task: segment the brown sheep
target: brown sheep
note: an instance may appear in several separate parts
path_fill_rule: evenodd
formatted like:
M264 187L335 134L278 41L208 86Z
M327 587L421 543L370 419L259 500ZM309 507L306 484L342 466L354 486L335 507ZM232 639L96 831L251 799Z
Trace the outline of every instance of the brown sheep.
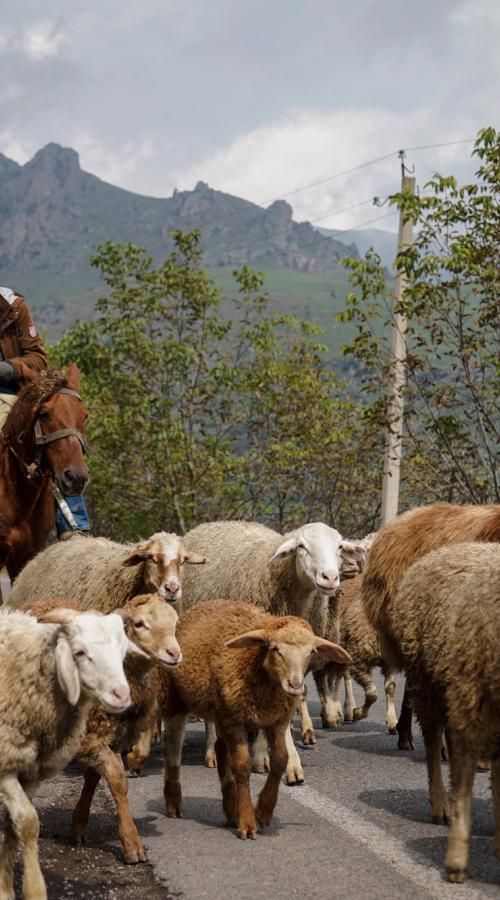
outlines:
M445 503L436 503L406 512L383 527L378 533L370 549L364 573L362 589L362 598L368 618L379 635L383 656L393 670L401 670L403 666L402 654L393 634L399 616L396 597L401 580L411 564L426 554L441 547L468 541L500 542L500 504L484 505L456 505ZM403 709L398 725L399 739L398 746L403 749L413 748L411 729L411 707L407 704Z
M480 758L492 758L492 787L496 828L496 855L500 858L500 758L498 752L500 728L500 544L468 543L447 547L433 552L411 566L401 583L396 600L399 615L393 618L393 638L397 643L401 660L411 683L413 700L425 742L432 818L436 822L449 821L448 802L441 772L441 743L444 729L450 751L450 772L452 792L452 821L445 863L450 881L462 882L467 868L471 825L472 790L475 767Z
M167 816L182 816L182 798L180 780L180 762L186 720L190 712L215 723L217 732L216 753L224 810L228 822L236 822L238 837L256 838L257 824L269 826L277 800L279 785L286 768L288 755L285 736L297 698L303 691L304 679L311 657L315 652L341 663L349 663L349 655L340 647L315 635L306 621L293 616L273 616L249 604L215 600L197 604L180 619L178 635L183 651L183 661L175 672L160 672L160 707L166 730L165 800ZM250 761L247 730L265 729L270 747L270 772L254 810L249 792Z
M75 755L86 767L82 792L73 814L71 835L74 843L83 843L94 793L101 776L105 778L116 805L120 838L126 863L146 862L144 845L131 815L127 797L128 789L122 758L145 734L150 734L158 718L157 677L157 663L169 668L175 667L182 658L180 648L175 636L177 617L176 611L157 594L148 594L133 598L117 612L123 619L127 636L137 649L137 653L127 655L124 666L131 693L132 704L127 712L119 716L109 714L100 703L96 703L91 707L84 736ZM63 607L80 610L79 603L59 598L48 598L33 603L25 610L38 617L46 617L49 612ZM148 746L145 751L146 757L149 752Z

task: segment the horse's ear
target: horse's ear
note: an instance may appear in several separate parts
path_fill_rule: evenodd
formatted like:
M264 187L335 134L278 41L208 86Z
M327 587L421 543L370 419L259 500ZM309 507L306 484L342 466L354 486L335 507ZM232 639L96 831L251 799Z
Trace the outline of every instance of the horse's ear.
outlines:
M78 390L80 383L80 378L81 374L79 369L76 363L73 362L69 365L65 375L68 385L68 387L74 390Z

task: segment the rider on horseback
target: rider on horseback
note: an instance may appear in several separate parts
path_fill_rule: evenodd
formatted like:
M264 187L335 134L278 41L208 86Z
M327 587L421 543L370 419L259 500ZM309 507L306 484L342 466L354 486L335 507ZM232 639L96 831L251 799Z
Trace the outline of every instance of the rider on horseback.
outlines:
M38 331L32 319L29 308L23 296L7 287L0 287L0 430L4 424L11 407L22 384L24 370L40 371L47 368L47 357ZM63 499L56 507L56 527L59 539L64 539L76 531L80 533L88 533L90 526L84 498L80 495ZM70 511L66 508L66 518L61 509L66 503Z

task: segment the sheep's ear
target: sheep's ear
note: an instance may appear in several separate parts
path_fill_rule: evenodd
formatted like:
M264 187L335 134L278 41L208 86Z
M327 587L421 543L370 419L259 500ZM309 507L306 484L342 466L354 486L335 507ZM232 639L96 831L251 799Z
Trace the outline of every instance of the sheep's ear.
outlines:
M315 641L315 647L318 654L340 664L347 665L353 661L349 653L339 645L322 638L316 636Z
M191 552L185 551L183 557L183 561L188 564L204 564L207 562L207 558L205 556L201 556L195 553Z
M58 639L55 650L56 670L59 684L71 705L76 705L79 699L81 690L79 673L78 668L73 657L71 646L66 637L62 636Z
M250 631L243 634L226 642L225 647L230 649L241 648L258 645L269 645L269 637L263 629L255 629L257 630Z
M271 562L275 562L296 551L296 546L297 542L295 537L291 537L282 543L276 551L271 559Z
M129 653L137 655L147 659L149 659L148 655L136 644L128 638L127 649L127 654Z
M366 548L361 544L343 540L340 545L341 565L341 576L345 578L353 577L362 572L366 561L367 553Z
M37 615L37 619L40 623L48 623L64 625L70 623L77 616L81 613L81 610L77 610L69 608L55 608L45 612L38 616L35 610L35 615Z
M154 559L154 554L148 553L146 550L138 548L127 558L123 561L122 565L125 566L130 567L138 565L144 562L147 558Z

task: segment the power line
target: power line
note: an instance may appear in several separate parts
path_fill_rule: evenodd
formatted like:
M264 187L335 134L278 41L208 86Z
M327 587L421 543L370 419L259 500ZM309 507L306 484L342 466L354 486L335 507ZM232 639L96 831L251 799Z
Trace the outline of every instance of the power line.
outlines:
M418 146L405 148L405 152L413 152L428 149L432 149L451 146L471 143L475 143L476 139L463 139L454 141L432 144Z

